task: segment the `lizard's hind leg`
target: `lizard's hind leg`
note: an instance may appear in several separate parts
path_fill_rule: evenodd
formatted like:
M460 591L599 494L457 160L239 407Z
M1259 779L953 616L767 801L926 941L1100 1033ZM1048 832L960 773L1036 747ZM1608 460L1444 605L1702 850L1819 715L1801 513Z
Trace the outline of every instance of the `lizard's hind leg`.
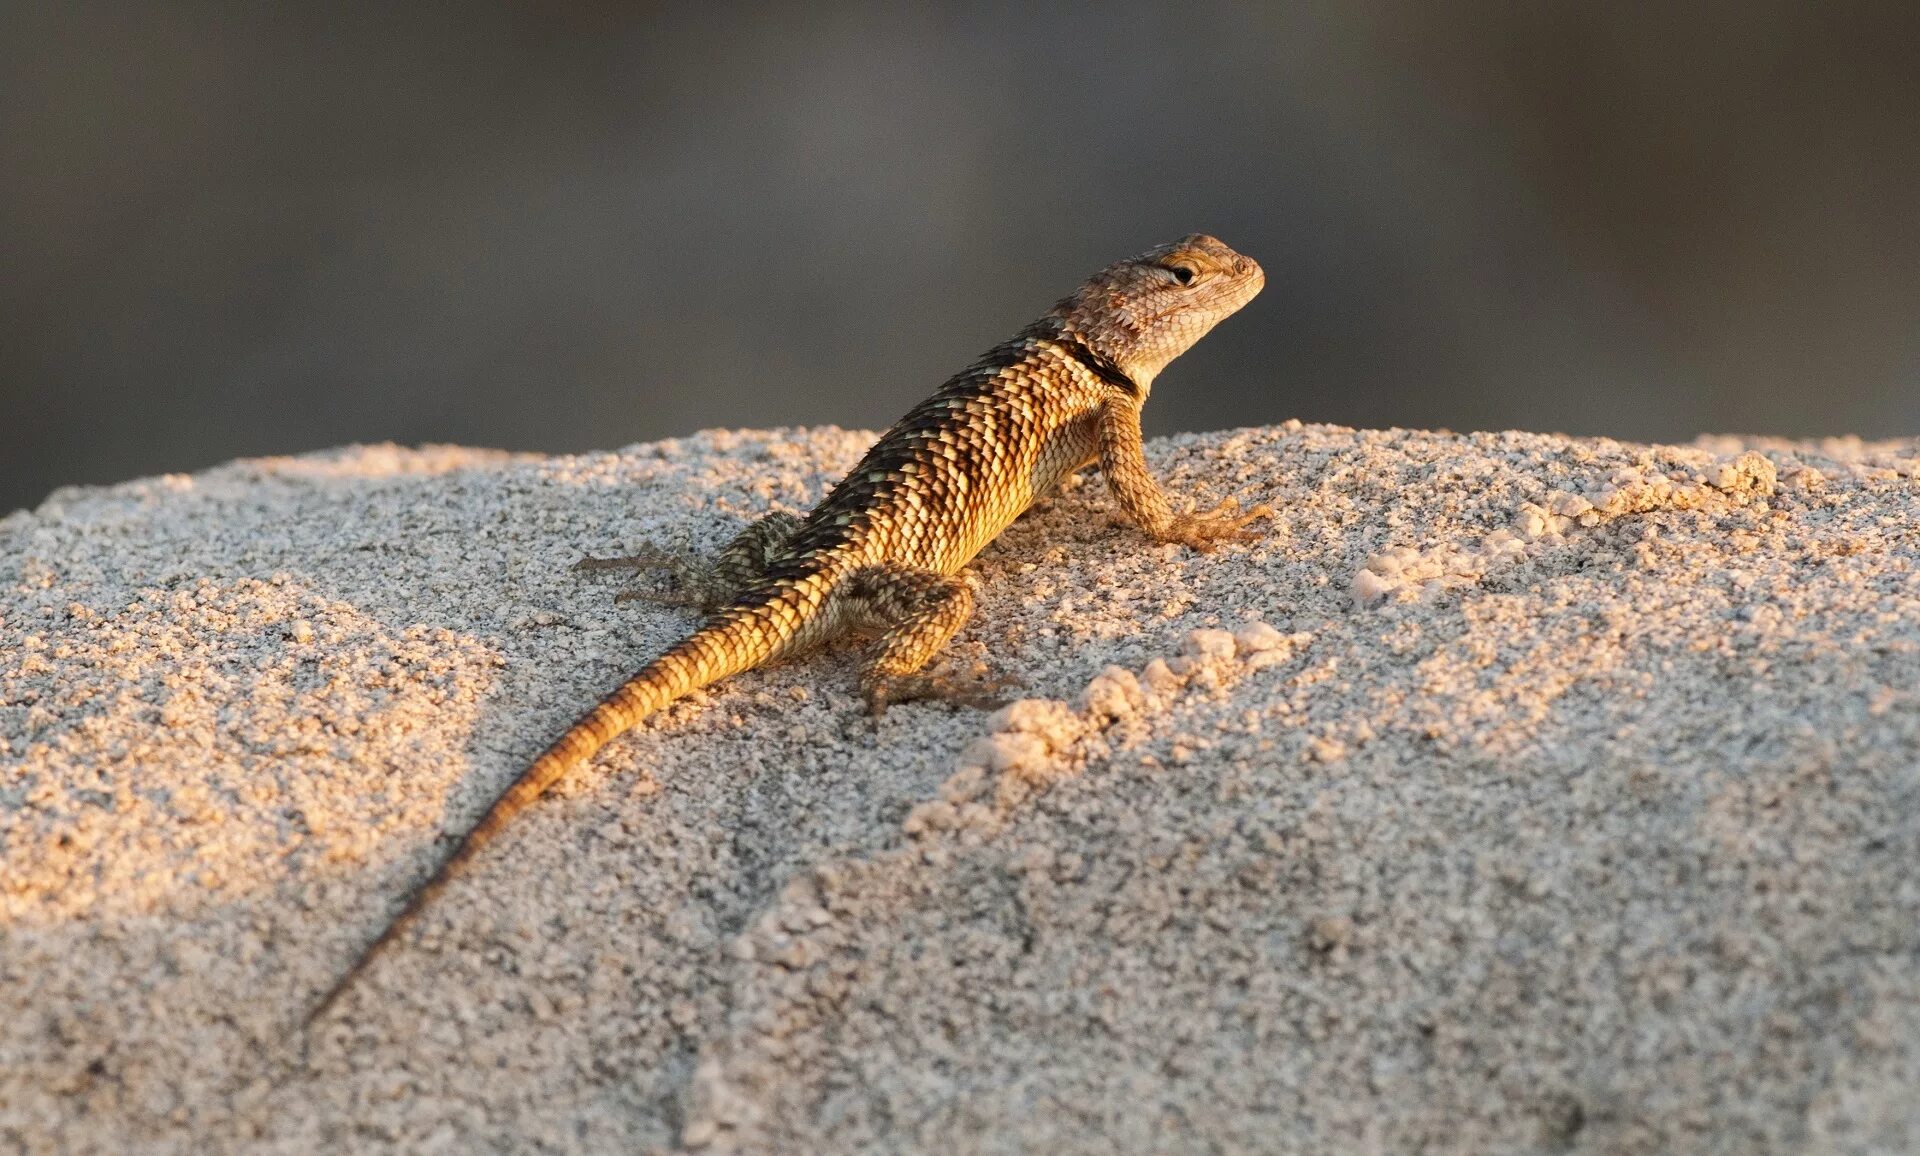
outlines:
M804 525L805 519L798 514L774 512L762 516L739 533L721 550L707 569L707 585L722 592L716 606L733 601L741 592L764 576L772 560Z
M712 561L705 563L649 544L635 555L612 558L583 558L573 566L576 571L619 570L667 570L674 582L671 594L633 587L616 594L616 601L640 600L695 607L709 613L732 602L745 588L764 575L770 560L804 523L801 516L777 511L761 517L735 536Z
M861 692L871 713L881 715L889 703L936 697L984 709L1001 706L997 693L1014 685L1010 679L922 672L971 615L974 603L971 588L963 579L896 563L882 563L861 568L849 576L840 591L857 622L882 630L878 644L861 674Z

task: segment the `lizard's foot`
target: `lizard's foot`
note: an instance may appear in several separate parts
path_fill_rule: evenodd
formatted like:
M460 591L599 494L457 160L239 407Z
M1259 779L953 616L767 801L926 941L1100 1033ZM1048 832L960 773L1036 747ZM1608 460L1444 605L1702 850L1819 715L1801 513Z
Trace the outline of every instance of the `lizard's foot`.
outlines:
M636 554L612 558L583 557L571 568L576 572L619 570L636 573L653 570L666 570L676 588L670 592L661 592L638 586L629 587L616 594L615 602L644 601L671 606L706 608L711 606L709 570L695 561L648 544Z
M903 702L937 700L982 710L994 710L1006 704L1005 692L1024 688L1025 683L1014 677L976 669L966 674L936 673L919 673L901 676L870 678L863 683L862 691L869 713L876 717L883 715L888 705Z
M613 557L582 557L571 567L575 572L590 571L619 570L635 572L657 569L681 570L692 565L688 560L649 543L633 555Z
M1205 514L1181 515L1155 537L1162 541L1179 543L1201 552L1207 552L1220 543L1246 543L1261 540L1265 535L1263 531L1243 528L1253 521L1272 517L1273 511L1262 504L1241 514L1237 500L1228 499Z

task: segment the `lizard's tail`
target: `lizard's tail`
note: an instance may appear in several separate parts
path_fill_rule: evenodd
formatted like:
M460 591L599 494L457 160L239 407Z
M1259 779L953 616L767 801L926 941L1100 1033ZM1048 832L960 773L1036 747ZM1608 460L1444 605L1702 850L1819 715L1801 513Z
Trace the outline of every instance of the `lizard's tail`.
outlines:
M489 843L514 818L562 778L592 758L602 747L658 710L690 692L765 662L777 651L764 608L739 608L702 628L643 668L576 722L501 793L433 874L413 891L402 908L308 1013L305 1022L309 1027L323 1015L378 954L443 889L457 871Z

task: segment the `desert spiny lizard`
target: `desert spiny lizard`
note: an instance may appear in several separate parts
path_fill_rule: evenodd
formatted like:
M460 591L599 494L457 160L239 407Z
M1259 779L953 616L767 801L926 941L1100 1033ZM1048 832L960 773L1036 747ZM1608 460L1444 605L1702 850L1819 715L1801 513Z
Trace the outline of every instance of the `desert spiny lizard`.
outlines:
M696 689L849 634L878 634L860 678L862 696L875 713L894 701L937 696L978 699L981 688L923 670L973 612L973 595L961 572L984 546L1068 475L1096 461L1125 514L1153 539L1201 548L1255 536L1245 525L1269 511L1240 512L1231 500L1206 513L1177 513L1146 469L1139 416L1153 381L1166 365L1254 297L1265 283L1261 266L1210 236L1192 235L1106 267L1036 321L956 375L894 425L807 516L771 513L742 531L709 566L698 570L658 552L632 558L584 560L585 568L666 566L680 573L685 600L705 610L705 620L691 635L649 663L570 727L509 786L309 1013L308 1024L322 1015L370 961L473 856L555 783L650 714Z

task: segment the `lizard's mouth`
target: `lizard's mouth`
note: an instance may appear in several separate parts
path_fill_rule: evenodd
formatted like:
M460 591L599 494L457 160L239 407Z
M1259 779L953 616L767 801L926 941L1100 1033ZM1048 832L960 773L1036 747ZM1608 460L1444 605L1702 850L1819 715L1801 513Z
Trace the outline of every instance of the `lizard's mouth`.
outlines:
M1232 301L1232 307L1227 313L1236 311L1247 303L1264 288L1264 272L1255 264L1252 277L1242 284L1241 291L1233 292L1222 292L1214 294L1210 303ZM1145 329L1170 316L1192 310L1191 302L1181 302L1154 312L1140 320L1140 328Z

